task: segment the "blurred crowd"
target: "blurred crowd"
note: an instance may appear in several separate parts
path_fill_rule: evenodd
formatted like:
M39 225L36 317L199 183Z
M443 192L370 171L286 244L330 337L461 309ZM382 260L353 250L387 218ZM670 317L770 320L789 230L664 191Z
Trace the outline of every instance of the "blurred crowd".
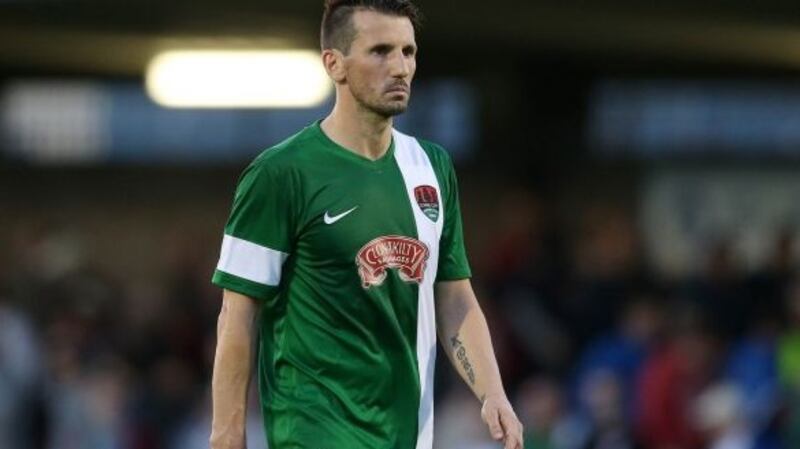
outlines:
M475 240L491 237L491 244L477 245L471 256L477 290L488 319L507 390L526 429L526 449L775 449L800 447L800 273L795 268L793 233L776 231L770 257L762 267L743 267L731 241L710 242L700 272L674 278L651 267L633 211L611 206L587 206L570 225L522 198L494 218L495 227L477 232L467 220L467 233ZM90 236L66 227L21 221L3 233L0 255L0 447L7 449L182 449L206 447L209 431L210 377L221 293L208 282L216 260L219 241L198 241L188 232L157 237L165 269L159 277L143 278L112 271L92 260L83 246ZM479 405L440 356L437 372L436 449L472 449L497 447L480 421ZM257 402L253 393L248 436L251 448L266 447Z

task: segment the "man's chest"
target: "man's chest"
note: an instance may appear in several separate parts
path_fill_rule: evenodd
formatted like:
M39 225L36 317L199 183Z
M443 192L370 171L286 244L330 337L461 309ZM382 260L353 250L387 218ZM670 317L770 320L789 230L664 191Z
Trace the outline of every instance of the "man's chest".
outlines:
M392 236L417 239L418 231L413 208L417 205L410 202L406 184L399 170L395 166L384 170L336 174L330 173L313 183L305 210L306 222L298 237L298 252L319 262L352 264L359 251L369 242L379 238Z
M350 269L358 271L363 286L380 285L386 271L396 270L401 278L409 282L420 282L425 268L431 259L437 256L441 223L441 195L435 177L410 176L396 164L379 170L366 170L353 173L319 170L308 190L305 214L306 220L297 240L297 254L303 266L324 269Z

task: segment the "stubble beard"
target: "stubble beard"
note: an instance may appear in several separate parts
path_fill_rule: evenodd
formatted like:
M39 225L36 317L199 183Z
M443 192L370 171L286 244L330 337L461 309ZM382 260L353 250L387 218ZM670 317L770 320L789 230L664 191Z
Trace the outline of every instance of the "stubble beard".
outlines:
M404 101L400 100L383 102L379 99L372 101L362 97L353 92L355 98L362 108L375 114L383 118L390 118L404 113L407 109L410 96Z

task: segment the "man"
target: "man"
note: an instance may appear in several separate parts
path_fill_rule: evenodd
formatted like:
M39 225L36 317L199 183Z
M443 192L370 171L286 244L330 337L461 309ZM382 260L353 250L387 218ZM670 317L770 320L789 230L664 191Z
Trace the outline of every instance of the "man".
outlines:
M322 61L336 88L336 104L328 117L260 155L243 173L236 193L213 282L225 289L218 327L218 339L212 387L213 407L212 449L244 448L245 401L251 367L252 337L257 315L260 321L259 383L265 424L271 449L431 449L433 430L433 375L437 330L451 361L482 403L482 414L494 439L503 440L506 449L521 448L521 426L506 397L495 360L487 326L469 282L470 271L465 257L455 175L448 155L439 146L393 131L391 118L407 109L416 62L416 7L407 0L327 0L322 26Z

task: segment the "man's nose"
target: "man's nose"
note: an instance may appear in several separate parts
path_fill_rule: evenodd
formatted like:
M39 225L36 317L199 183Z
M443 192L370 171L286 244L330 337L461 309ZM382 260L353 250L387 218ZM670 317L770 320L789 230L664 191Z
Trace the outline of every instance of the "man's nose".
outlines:
M407 77L410 72L409 61L401 51L394 52L392 59L391 60L391 75L395 77L402 78Z

